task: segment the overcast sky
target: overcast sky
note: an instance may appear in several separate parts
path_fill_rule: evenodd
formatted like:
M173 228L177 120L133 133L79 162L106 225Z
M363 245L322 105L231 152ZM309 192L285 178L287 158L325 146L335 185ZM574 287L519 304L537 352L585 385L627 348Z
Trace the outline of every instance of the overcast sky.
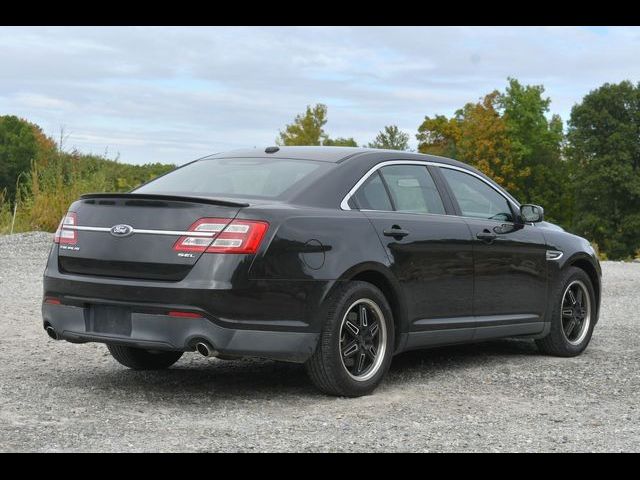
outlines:
M217 151L236 148L273 145L278 132L309 104L321 102L328 105L327 132L332 136L354 137L359 144L370 142L384 125L396 124L410 135L415 148L415 132L425 115L452 114L457 108L497 88L503 89L509 75L529 84L543 84L552 100L551 109L567 121L572 105L603 82L640 81L640 28L596 27L539 28L527 27L333 28L309 27L291 28L236 28L226 27L154 28L0 27L0 114L16 114L40 125L47 134L56 137L62 125L69 134L65 147L96 153L119 154L122 162L142 163L152 161L180 163Z

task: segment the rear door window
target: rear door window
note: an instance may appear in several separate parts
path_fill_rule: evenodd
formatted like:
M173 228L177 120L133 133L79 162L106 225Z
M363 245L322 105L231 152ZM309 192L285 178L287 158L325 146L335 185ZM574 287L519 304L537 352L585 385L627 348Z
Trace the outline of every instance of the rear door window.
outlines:
M389 211L393 210L393 207L389 198L387 191L381 178L379 172L376 172L369 177L357 192L354 197L360 209L370 210Z
M426 166L416 165L389 165L379 170L389 190L395 210L401 212L439 214L445 214L444 206L436 186Z

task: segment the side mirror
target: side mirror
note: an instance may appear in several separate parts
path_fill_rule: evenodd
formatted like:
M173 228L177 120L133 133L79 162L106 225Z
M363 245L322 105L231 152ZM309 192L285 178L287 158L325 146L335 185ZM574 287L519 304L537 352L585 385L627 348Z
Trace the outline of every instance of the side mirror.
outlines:
M544 211L543 207L537 205L529 204L523 204L520 208L520 214L523 222L527 223L531 223L542 222L544 218Z

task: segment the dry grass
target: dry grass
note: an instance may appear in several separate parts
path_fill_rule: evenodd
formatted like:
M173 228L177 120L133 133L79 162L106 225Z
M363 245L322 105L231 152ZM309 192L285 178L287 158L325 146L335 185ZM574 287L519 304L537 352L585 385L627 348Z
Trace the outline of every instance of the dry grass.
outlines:
M84 193L111 191L127 191L173 168L172 165L153 164L139 165L124 164L101 157L73 153L54 154L51 157L32 163L31 170L22 176L16 197L17 211L13 232L36 231L55 231L59 222L71 203ZM0 192L0 233L10 233L14 205Z

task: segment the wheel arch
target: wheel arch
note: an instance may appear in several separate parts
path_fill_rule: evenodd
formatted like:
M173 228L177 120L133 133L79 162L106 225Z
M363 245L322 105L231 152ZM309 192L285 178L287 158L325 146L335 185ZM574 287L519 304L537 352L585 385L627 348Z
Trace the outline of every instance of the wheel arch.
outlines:
M599 311L601 299L601 291L600 276L596 267L590 257L578 256L570 259L565 263L565 268L570 267L575 267L584 271L589 277L593 286L596 300L597 311Z
M361 281L369 283L377 287L385 296L390 305L393 316L395 337L395 347L397 350L401 343L402 333L407 332L407 308L403 293L399 283L395 277L385 265L375 262L367 262L355 266L344 272L339 281Z

